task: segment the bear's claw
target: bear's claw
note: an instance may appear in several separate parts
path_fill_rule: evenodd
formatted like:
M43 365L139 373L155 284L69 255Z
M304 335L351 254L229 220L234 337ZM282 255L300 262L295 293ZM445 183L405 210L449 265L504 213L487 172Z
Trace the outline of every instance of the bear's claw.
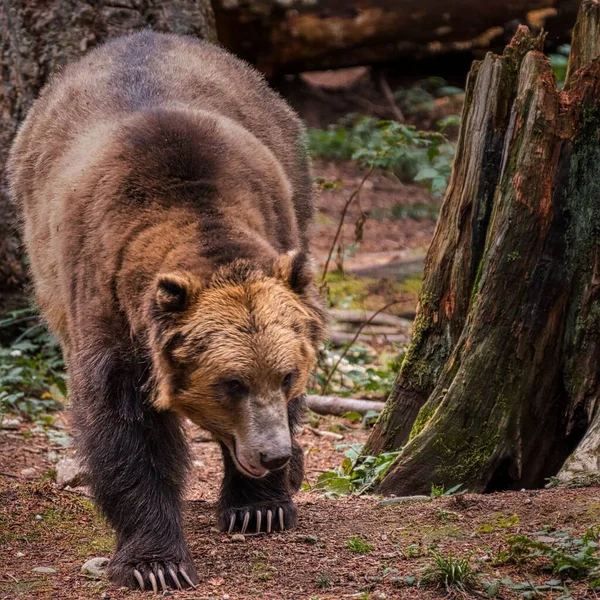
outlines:
M257 534L263 532L268 534L274 531L283 531L294 528L296 521L296 509L292 502L286 504L286 508L280 506L271 508L261 507L249 507L237 509L233 509L228 519L224 524L221 516L221 529L226 531L229 534L233 533L237 528L241 534L251 532Z
M158 594L160 585L160 591L164 591L168 590L170 586L181 591L185 585L195 589L196 586L184 568L180 566L177 569L172 566L165 567L165 571L164 569L154 564L153 566L148 565L145 575L141 572L146 570L142 566L132 569L133 576L140 590L152 589L154 594Z

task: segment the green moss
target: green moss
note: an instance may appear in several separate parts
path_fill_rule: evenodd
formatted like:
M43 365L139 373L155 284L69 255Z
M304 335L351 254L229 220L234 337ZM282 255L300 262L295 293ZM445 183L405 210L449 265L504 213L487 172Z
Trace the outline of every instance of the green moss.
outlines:
M418 435L425 427L432 417L435 412L435 408L431 407L429 403L426 403L419 412L409 435L409 441Z
M425 359L419 359L413 360L413 356L409 350L402 365L402 373L405 379L409 381L412 387L423 390L430 386L434 379L432 367L432 363Z
M586 317L581 325L582 328L589 332L600 333L600 302L596 301L591 304L588 313Z
M480 524L475 531L478 533L490 533L496 531L513 527L520 522L519 516L515 514L507 517L497 513L489 522Z
M478 292L483 271L484 262L486 261L482 258L479 262L477 271L475 279L471 290L470 307L474 304Z
M340 308L366 310L376 310L393 300L399 299L405 296L407 305L416 305L422 279L422 275L412 275L401 281L397 281L393 279L365 278L359 277L337 270L328 273L326 278L328 289L328 302L331 308ZM393 313L395 310L402 311L403 307L400 304L390 307L389 311Z
M423 539L428 542L442 540L449 538L454 538L465 537L466 533L461 529L455 525L446 525L439 527L427 527L423 528Z
M42 577L32 578L32 579L13 581L10 580L4 581L0 584L0 590L3 598L31 598L35 593L37 597L43 597L39 595L40 593L47 591L48 595L44 597L53 597L52 590L48 589L48 581Z
M75 545L74 550L79 557L83 558L94 555L94 556L111 554L114 549L115 542L114 537L111 533L95 530L93 538L79 538L87 541L80 541Z
M586 520L596 523L600 521L600 503L592 503L587 506L586 512Z
M448 426L448 430L437 438L435 443L443 460L443 471L437 474L440 481L462 483L481 473L496 449L500 437L499 433L491 433L487 424L482 424L476 437L468 434L468 429Z
M404 292L414 294L417 298L422 288L423 278L422 274L417 274L410 276L400 282L399 283L399 289Z
M588 341L596 336L600 330L600 307L597 301L586 307L584 304L600 243L599 227L600 219L600 205L598 201L600 194L600 109L595 102L593 106L582 111L579 126L579 132L574 141L570 162L569 179L565 190L567 211L569 216L567 235L568 266L573 275L574 282L567 320L565 337L566 343L566 362L565 377L567 390L573 393L580 393L587 376L585 361L580 360L582 348L585 352Z

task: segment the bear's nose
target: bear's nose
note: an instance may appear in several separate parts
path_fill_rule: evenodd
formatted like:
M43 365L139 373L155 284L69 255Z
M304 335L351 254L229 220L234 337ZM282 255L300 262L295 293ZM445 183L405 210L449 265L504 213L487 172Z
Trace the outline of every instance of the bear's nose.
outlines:
M283 468L289 461L291 457L291 453L266 453L260 452L260 461L262 466L268 470L272 471Z

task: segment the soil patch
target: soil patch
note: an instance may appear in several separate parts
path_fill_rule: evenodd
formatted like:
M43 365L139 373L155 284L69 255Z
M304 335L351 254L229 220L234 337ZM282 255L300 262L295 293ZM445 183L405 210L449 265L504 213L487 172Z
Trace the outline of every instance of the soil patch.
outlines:
M396 599L428 599L448 597L448 592L433 587L408 585L405 577L419 577L431 560L430 551L471 557L472 566L486 580L504 577L541 584L554 576L533 565L494 564L494 558L506 545L507 535L557 529L577 538L588 528L600 522L600 488L539 490L478 495L468 494L421 502L381 506L377 497L350 497L334 500L313 491L301 491L297 497L300 515L298 530L272 535L246 535L242 543L216 531L214 512L221 470L219 448L212 442L192 441L194 464L185 511L186 529L202 582L196 591L172 592L173 598L239 600L251 599L296 600L338 600L343 598ZM51 481L52 454L66 452L39 433L27 433L31 427L24 425L20 431L0 436L0 461L5 474L0 476L0 599L143 598L149 595L112 587L106 582L89 579L80 574L81 565L92 556L110 556L113 545L113 534L95 511L89 499L82 494L61 490ZM338 465L344 457L337 441L305 431L299 436L307 457L307 483L313 483L320 472ZM328 417L317 423L320 430L335 429L344 433L343 443L363 442L367 433L346 420ZM597 598L596 594L583 583L568 582L573 599ZM346 545L356 535L373 548L366 552L354 553ZM30 480L18 474L24 464L41 473ZM503 589L497 598L520 598L519 592ZM206 439L206 434L190 426L190 439ZM41 449L34 453L17 451L25 445ZM32 572L37 566L54 570L47 573ZM557 598L556 592L539 598Z

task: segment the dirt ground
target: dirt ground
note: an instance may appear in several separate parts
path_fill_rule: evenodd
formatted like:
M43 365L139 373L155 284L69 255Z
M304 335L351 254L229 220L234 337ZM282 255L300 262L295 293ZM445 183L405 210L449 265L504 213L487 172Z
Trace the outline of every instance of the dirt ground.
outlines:
M241 542L215 530L214 510L221 470L218 447L197 429L189 428L194 459L185 512L186 530L202 583L193 591L169 592L175 598L237 600L337 600L345 598L394 599L427 599L453 597L447 591L431 586L408 585L405 577L419 577L431 561L428 550L470 557L472 566L484 580L509 577L516 581L542 583L552 577L532 564L519 568L509 564L496 566L493 557L506 546L506 535L556 529L577 537L592 525L600 523L600 488L545 490L499 493L484 496L469 494L384 506L376 496L329 499L314 490L298 493L299 521L298 530L270 535L246 535ZM60 490L52 480L56 457L71 452L48 440L45 434L26 424L18 431L1 432L0 448L0 600L33 599L137 598L145 596L139 592L113 588L104 580L89 579L80 573L81 566L89 557L111 555L113 540L110 529L96 514L84 488L73 491ZM317 436L305 429L299 438L307 456L306 481L311 485L320 473L341 463L344 450L336 447L344 443L363 442L368 432L344 419L328 417L317 423L320 432L334 428L343 431L343 441ZM359 536L373 547L366 553L353 553L345 546L351 536ZM598 598L586 585L574 582L568 584L574 599ZM518 592L502 591L496 598L520 598ZM479 588L463 597L487 597ZM55 571L43 574L31 571L38 567L48 567ZM558 598L556 593L535 598Z
M430 242L435 225L434 218L396 218L393 213L399 207L422 206L426 205L439 206L439 201L432 200L428 192L421 186L402 183L379 172L374 172L364 186L357 200L351 204L346 217L342 240L347 246L354 242L354 224L362 212L368 215L364 227L362 240L356 254L395 253L401 256L424 253ZM334 232L333 227L338 225L340 214L346 199L360 183L364 173L351 164L319 161L313 161L313 174L328 181L343 182L342 188L332 190L323 190L318 192L319 211L313 228L312 249L319 259L329 251Z

